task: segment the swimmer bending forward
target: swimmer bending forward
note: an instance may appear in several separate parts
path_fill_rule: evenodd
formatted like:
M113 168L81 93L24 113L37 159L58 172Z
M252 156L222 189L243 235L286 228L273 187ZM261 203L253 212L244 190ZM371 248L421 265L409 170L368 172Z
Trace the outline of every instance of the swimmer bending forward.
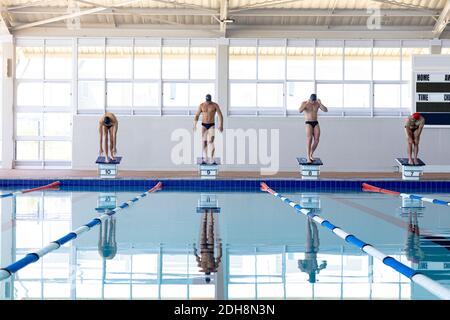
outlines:
M111 160L115 161L115 157L117 153L116 143L117 143L118 120L114 114L110 112L106 112L101 118L100 117L98 131L99 129L99 142L100 146L99 151L99 156L102 156L105 151L105 162L110 162L109 151L111 155ZM102 148L104 144L104 149Z

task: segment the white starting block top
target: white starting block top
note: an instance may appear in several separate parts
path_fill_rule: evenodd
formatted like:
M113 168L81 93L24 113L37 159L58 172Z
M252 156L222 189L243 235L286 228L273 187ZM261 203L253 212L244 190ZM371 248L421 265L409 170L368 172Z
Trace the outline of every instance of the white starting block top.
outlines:
M116 177L118 173L118 166L120 163L122 159L122 157L115 157L115 160L110 159L110 162L105 162L105 157L102 156L97 158L96 163L97 165L98 163L98 169L99 177L103 179L104 178L116 178Z
M408 164L408 159L406 158L396 158L395 161L401 166L402 170L402 179L405 180L419 180L421 175L423 174L423 170L426 165L421 159L418 159L419 164L417 165L412 165Z
M298 157L297 160L299 164L301 167L301 173L302 179L309 180L316 180L319 178L320 174L320 166L323 165L323 164L320 158L315 158L314 162L308 162L307 158Z
M197 157L197 165L199 165L199 174L202 180L203 179L216 179L218 172L219 165L221 164L221 159L219 158L214 158L214 161L211 163L204 161L204 159L199 157L198 159Z

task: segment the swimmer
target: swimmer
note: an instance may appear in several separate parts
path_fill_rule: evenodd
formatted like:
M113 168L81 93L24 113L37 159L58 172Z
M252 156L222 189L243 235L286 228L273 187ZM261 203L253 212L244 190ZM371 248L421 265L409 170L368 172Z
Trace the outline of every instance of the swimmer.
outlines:
M117 153L116 145L117 141L118 121L116 117L113 113L109 112L105 112L105 114L100 118L98 127L99 133L99 142L100 146L99 151L99 156L102 156L105 151L105 162L108 163L110 162L109 151L111 155L111 160L115 161L115 157ZM104 144L104 149L102 148Z
M214 160L215 148L214 144L215 128L215 116L217 112L219 120L218 129L221 132L223 132L223 116L219 106L217 103L213 102L210 94L207 94L204 102L200 104L194 118L193 130L196 131L197 123L201 113L202 115L202 164L207 164L208 158L208 146L210 146L211 151L210 164L216 164Z
M411 115L406 119L405 126L405 130L408 146L407 150L408 152L408 165L419 165L418 158L419 146L420 138L423 128L425 124L425 120L423 116L416 112Z
M299 110L300 113L304 112L305 116L306 141L307 145L307 163L313 163L315 159L314 159L313 155L318 145L320 137L320 127L318 121L317 122L319 109L324 112L328 112L328 109L322 104L320 99L317 99L317 94L311 94L310 99L301 103Z

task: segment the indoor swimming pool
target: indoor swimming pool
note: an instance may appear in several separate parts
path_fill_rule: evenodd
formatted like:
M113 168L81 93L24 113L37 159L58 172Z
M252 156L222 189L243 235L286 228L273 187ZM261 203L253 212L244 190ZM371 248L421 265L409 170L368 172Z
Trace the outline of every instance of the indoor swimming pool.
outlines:
M438 299L435 295L356 247L338 237L327 229L265 192L205 192L197 190L168 191L163 189L137 201L105 219L95 227L0 282L0 299L276 299ZM450 289L450 207L378 193L354 192L318 192L286 190L283 195L404 264ZM141 193L146 189L82 191L63 187L62 191L39 191L2 199L0 240L2 268L60 238ZM450 200L450 193L423 193L426 197Z

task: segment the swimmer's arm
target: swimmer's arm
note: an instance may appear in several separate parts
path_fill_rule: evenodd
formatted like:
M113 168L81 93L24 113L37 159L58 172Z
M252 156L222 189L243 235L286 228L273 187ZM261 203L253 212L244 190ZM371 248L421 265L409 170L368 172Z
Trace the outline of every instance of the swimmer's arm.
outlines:
M302 103L299 109L299 113L301 113L306 109L307 103L306 102L302 102Z
M417 130L417 135L419 138L421 134L425 123L423 122L424 123L420 124Z
M218 128L220 132L223 132L223 116L220 108L218 104L217 103L216 108L218 114L219 122Z
M103 132L101 123L99 121L98 131L99 129L99 143L100 147L99 150L99 154L102 155L103 153L102 143L103 141Z
M328 112L328 108L322 104L320 99L318 99L319 105L319 107L322 111L327 112Z
M193 127L194 132L196 129L197 123L199 119L199 118L202 111L201 106L200 104L196 113L195 112Z

